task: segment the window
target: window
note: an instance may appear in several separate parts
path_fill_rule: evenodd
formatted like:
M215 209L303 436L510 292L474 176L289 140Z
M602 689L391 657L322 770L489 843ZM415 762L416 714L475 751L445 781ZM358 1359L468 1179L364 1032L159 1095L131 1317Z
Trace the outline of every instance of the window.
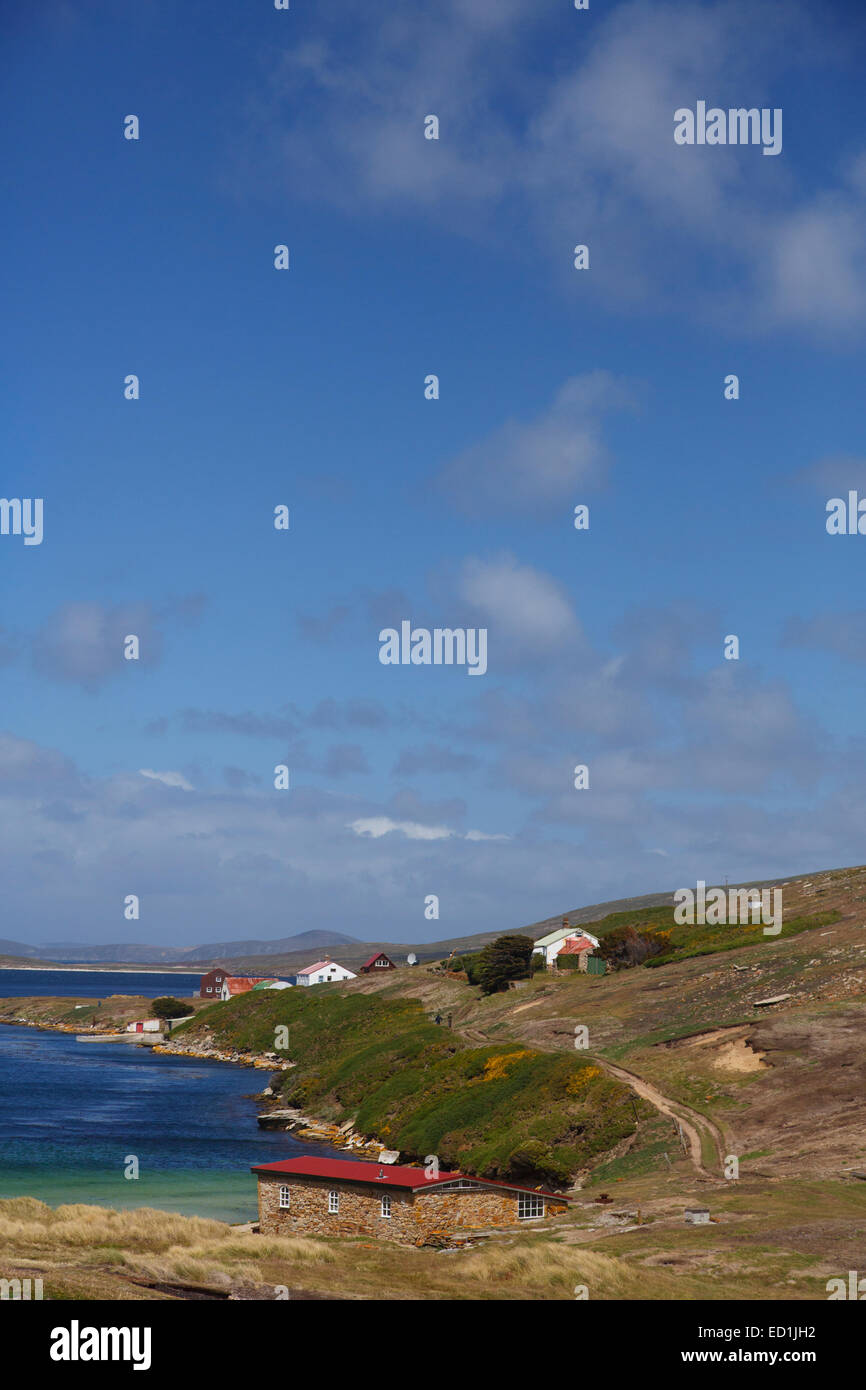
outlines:
M290 1207L290 1187L286 1185L280 1187L279 1192L279 1205L280 1209L286 1209Z
M381 1217L391 1219L391 1195L383 1194L381 1201Z
M339 1212L339 1194L336 1190L332 1190L329 1192L328 1203L328 1209L329 1213L335 1214Z
M545 1213L544 1208L544 1199L539 1195L521 1193L518 1197L518 1219L530 1219L543 1217Z

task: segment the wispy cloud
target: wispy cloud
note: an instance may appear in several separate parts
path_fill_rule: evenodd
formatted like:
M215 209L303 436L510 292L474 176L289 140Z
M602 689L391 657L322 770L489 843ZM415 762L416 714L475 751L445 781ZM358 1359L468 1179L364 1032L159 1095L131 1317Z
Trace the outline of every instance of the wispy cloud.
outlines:
M174 771L159 771L143 768L139 769L140 775L146 778L160 782L169 787L181 789L190 792L194 790L193 786L181 773Z
M531 421L509 420L485 439L458 454L441 469L435 483L457 509L473 516L495 513L549 513L569 501L584 500L575 491L597 487L606 474L612 460L602 437L602 423L606 413L634 407L636 388L604 371L596 371L569 379L559 389L550 405Z

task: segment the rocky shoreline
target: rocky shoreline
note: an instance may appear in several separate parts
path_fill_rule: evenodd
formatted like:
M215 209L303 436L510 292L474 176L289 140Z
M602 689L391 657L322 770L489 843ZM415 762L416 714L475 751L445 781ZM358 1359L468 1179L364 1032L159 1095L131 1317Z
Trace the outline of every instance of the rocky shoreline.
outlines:
M386 1149L382 1142L357 1134L351 1120L338 1125L317 1117L309 1116L294 1108L280 1106L273 1085L269 1085L256 1097L265 1103L265 1110L257 1116L261 1128L284 1130L297 1138L345 1150L360 1158L373 1159L386 1164L399 1160L399 1152ZM143 1043L136 1034L134 1043L147 1046L150 1052L232 1064L270 1072L275 1081L283 1071L292 1069L297 1063L280 1059L277 1053L256 1054L224 1049L200 1043L193 1047L176 1042ZM85 1023L60 1023L21 1017L0 1019L0 1023L76 1035L88 1034L87 1041L114 1040L117 1030L108 1031Z
M0 1025L34 1028L39 1031L55 1031L72 1034L77 1034L91 1031L90 1026L84 1023L78 1024L70 1024L52 1023L21 1017L0 1018ZM102 1031L93 1029L94 1038L98 1037Z
M320 1118L308 1116L297 1108L280 1106L273 1085L269 1084L259 1095L267 1108L258 1116L259 1127L293 1133L295 1138L322 1143L351 1152L359 1157L391 1163L398 1161L399 1153L387 1149L381 1142L358 1134L351 1119L338 1125ZM281 1073L295 1067L296 1063L280 1059L277 1053L256 1054L222 1050L205 1044L185 1048L181 1043L166 1042L152 1047L155 1053L192 1057L201 1060L213 1060L270 1071L275 1082Z

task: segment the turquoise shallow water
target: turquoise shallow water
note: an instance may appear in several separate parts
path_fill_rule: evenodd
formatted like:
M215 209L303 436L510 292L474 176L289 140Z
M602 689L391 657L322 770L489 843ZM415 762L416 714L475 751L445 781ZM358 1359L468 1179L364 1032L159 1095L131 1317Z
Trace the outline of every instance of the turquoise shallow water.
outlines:
M239 1223L256 1217L256 1185L249 1165L310 1153L344 1156L324 1145L304 1144L284 1134L260 1130L256 1124L257 1104L252 1095L266 1086L269 1072L220 1063L155 1055L148 1049L125 1045L77 1043L72 1035L0 1025L0 1198L27 1195L55 1205L79 1202L122 1208L148 1206ZM138 1157L138 1180L123 1177L130 1154Z

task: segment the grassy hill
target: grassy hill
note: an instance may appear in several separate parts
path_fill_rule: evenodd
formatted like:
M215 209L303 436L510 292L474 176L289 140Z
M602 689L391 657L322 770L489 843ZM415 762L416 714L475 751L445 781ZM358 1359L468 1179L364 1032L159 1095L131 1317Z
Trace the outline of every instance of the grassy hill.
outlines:
M661 1173L682 1154L674 1119L692 1131L705 1176L720 1175L724 1153L735 1153L748 1167L789 1172L805 1155L811 1171L833 1176L866 1163L866 1053L853 1045L866 1023L866 869L857 867L784 882L784 925L779 936L765 936L761 927L675 927L671 905L643 904L589 919L600 938L621 925L671 932L668 952L642 966L603 976L541 973L522 989L484 998L466 983L420 966L310 991L284 991L261 1004L249 996L203 1011L188 1030L219 1044L267 1050L276 1018L290 1024L290 1055L298 1066L285 1075L286 1097L330 1118L357 1117L361 1129L416 1157L435 1152L464 1164L514 1171L515 1153L528 1136L539 1140L541 1167L564 1163L570 1172L636 1171ZM601 1080L653 1089L655 1113L638 1099L629 1124L618 1092L587 1089L588 1101L601 1103L598 1118L574 1106L568 1088L587 1067L598 1067ZM490 1062L506 1057L495 1086L479 1080ZM450 1036L429 1022L436 1011L454 1016ZM578 1023L588 1029L588 1050L576 1053L573 1033ZM784 1125L795 1146L779 1145L776 1131ZM542 1054L554 1054L565 1070L559 1072ZM787 996L768 1008L760 1000Z
M825 1300L828 1279L862 1267L866 1208L866 1091L866 868L857 866L784 881L785 925L778 938L734 928L684 928L660 969L657 960L603 977L542 972L521 988L484 998L464 981L421 966L337 985L244 997L203 1008L185 1030L188 1042L273 1052L275 1026L288 1026L288 1054L297 1065L281 1075L286 1099L338 1120L344 1116L414 1158L433 1153L477 1172L516 1171L520 1148L534 1142L581 1179L568 1214L554 1229L510 1232L447 1256L368 1239L264 1239L213 1223L153 1213L62 1207L55 1212L26 1198L0 1204L0 1273L44 1273L49 1297L180 1298L193 1282L209 1297L273 1297L273 1285L286 1284L297 1297L572 1300L575 1283L589 1286L592 1299ZM621 924L668 928L671 902L634 901L597 907L585 920L600 937ZM689 1205L709 1205L713 1224L687 1227L682 1215ZM575 1051L575 1026L588 1028L588 1050ZM436 1012L453 1015L451 1031L430 1022ZM699 1163L678 1129L697 1135ZM723 1176L728 1155L738 1159L738 1178Z
M558 1058L522 1045L471 1047L461 1035L429 1021L417 998L358 992L337 985L313 989L252 993L209 1008L176 1030L172 1040L263 1053L274 1049L278 1026L288 1027L288 1056L298 1064L282 1075L283 1101L337 1122L351 1118L360 1132L381 1139L414 1160L436 1154L444 1167L458 1166L483 1176L501 1176L564 1183L635 1130L635 1114L626 1089L576 1052Z

